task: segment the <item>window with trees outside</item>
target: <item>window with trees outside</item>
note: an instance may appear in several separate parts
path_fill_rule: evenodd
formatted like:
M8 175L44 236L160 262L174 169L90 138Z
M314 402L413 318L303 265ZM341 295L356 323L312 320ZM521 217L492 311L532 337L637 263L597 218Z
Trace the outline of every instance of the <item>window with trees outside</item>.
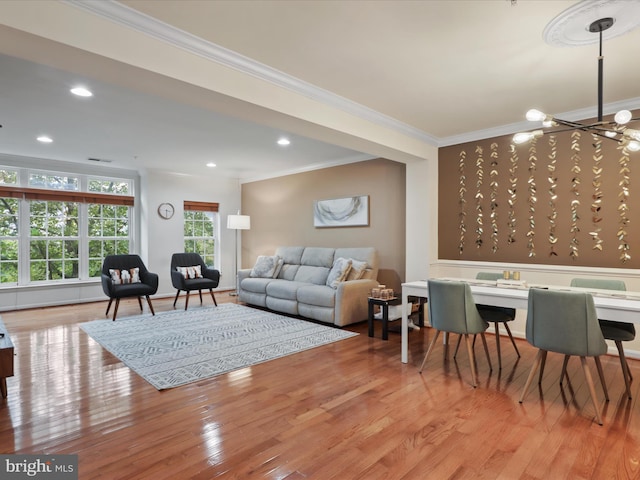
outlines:
M0 276L0 285L23 285L34 283L84 280L100 276L103 259L107 254L128 253L131 245L131 224L133 200L133 179L101 178L84 175L31 171L27 169L0 167Z
M216 263L217 259L216 253L218 246L218 203L188 201L184 201L184 252L197 253L202 257L205 264L210 267L218 268Z

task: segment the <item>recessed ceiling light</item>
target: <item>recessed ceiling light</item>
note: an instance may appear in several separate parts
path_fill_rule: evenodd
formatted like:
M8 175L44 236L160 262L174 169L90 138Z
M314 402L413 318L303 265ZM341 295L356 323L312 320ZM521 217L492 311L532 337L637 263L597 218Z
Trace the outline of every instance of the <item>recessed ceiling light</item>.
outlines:
M212 162L208 162L206 165L206 166L211 168L216 167L216 164Z
M75 95L83 97L89 97L94 96L92 92L86 88L81 86L71 88L70 92L74 94Z
M289 139L282 137L284 138L281 138L277 141L278 145L285 146L289 145L290 144L290 140L287 140Z
M46 135L42 135L37 137L37 140L42 143L51 143L53 142L52 138Z

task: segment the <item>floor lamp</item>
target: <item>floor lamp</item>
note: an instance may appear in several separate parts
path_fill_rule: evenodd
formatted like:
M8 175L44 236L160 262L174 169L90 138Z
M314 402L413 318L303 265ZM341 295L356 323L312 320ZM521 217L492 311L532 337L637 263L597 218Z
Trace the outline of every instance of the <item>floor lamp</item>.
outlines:
M235 259L234 263L235 267L235 278L236 288L235 292L229 294L233 296L238 296L238 242L239 230L250 230L250 216L246 215L241 215L238 211L238 215L228 215L227 220L227 228L232 230L236 230L235 249Z

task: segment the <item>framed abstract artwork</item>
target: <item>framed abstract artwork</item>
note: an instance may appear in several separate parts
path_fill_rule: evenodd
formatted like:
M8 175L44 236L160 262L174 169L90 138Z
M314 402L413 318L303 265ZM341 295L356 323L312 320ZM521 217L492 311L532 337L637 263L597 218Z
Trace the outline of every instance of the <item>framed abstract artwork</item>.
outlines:
M365 226L369 226L369 198L366 194L361 196L357 196L315 201L314 204L314 226L319 228L324 227L342 227Z

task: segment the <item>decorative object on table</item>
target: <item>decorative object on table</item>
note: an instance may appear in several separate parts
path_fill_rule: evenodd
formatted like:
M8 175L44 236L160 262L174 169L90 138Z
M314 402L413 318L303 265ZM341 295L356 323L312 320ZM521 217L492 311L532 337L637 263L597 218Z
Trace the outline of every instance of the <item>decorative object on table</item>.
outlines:
M395 297L394 290L386 287L386 285L379 285L371 290L370 297L373 298L385 300L394 299Z
M600 326L605 339L614 341L618 352L625 383L626 391L628 398L631 399L630 383L632 379L631 371L627 362L622 343L624 341L634 341L636 334L635 326L631 323L605 320L599 320ZM588 288L621 291L626 291L626 285L624 281L618 280L583 278L573 278L570 283L571 287ZM566 367L566 358L565 360L565 369Z
M158 207L157 211L159 216L162 218L167 220L172 218L175 213L175 209L173 205L171 203L167 203L165 202L166 203L161 203Z
M469 358L472 375L472 384L475 389L477 385L477 376L475 364L475 358L469 334L480 334L490 369L492 370L491 362L485 336L485 332L488 327L488 323L482 319L476 307L469 284L465 282L461 282L437 280L428 280L428 298L429 320L436 333L430 343L419 370L421 374L441 331L452 333L457 333L464 336Z
M342 227L365 226L369 226L369 197L366 195L357 196L325 200L319 200L314 203L314 227Z
M580 2L556 17L545 27L544 36L547 43L556 46L574 46L599 42L598 69L597 121L589 124L561 119L534 109L529 110L526 114L527 121L541 122L542 129L514 134L513 143L520 144L533 140L546 134L571 130L572 133L578 130L594 134L604 139L609 139L618 143L624 149L634 152L640 151L640 130L628 128L626 124L640 120L640 118L633 118L630 110L621 110L615 114L614 121L603 122L603 71L604 67L603 44L603 33L608 32L609 39L627 32L638 26L632 19L636 2L620 2L618 3L630 5L630 18L624 18L624 10L617 9L612 1L610 9L605 2ZM604 17L593 21L594 8L601 14L623 14L623 18Z
M125 318L116 323L100 320L80 324L81 329L135 372L159 390L176 387L292 354L352 337L355 333L230 303L209 307L187 311L172 311L159 313L154 317L148 314Z
M158 287L158 275L149 271L139 255L132 254L123 255L109 255L104 258L101 275L101 282L104 293L110 298L105 315L108 316L113 300L116 299L113 315L113 322L116 318L119 304L121 298L137 297L142 312L142 304L141 297L145 296L150 310L154 314L150 296L156 294Z
M241 215L239 210L237 215L227 215L227 229L236 230L235 243L234 270L235 272L234 279L236 291L229 294L233 296L238 296L238 238L240 230L250 230L250 216L246 215Z
M202 305L202 289L208 289L215 305L217 306L217 302L212 288L218 287L220 276L220 272L216 269L207 266L200 255L196 253L183 253L173 253L171 261L170 273L173 287L178 289L173 303L174 309L181 291L186 291L185 310L187 310L190 292L196 290L199 292L200 302Z
M526 326L526 339L532 345L538 348L538 352L518 402L522 403L538 368L540 367L539 385L541 383L546 361L547 352L551 351L569 356L580 356L582 366L594 408L597 422L603 424L592 378L585 357L594 357L601 383L607 400L608 395L599 356L607 354L607 346L599 325L595 306L591 294L580 292L552 290L533 288L528 291L528 304Z

